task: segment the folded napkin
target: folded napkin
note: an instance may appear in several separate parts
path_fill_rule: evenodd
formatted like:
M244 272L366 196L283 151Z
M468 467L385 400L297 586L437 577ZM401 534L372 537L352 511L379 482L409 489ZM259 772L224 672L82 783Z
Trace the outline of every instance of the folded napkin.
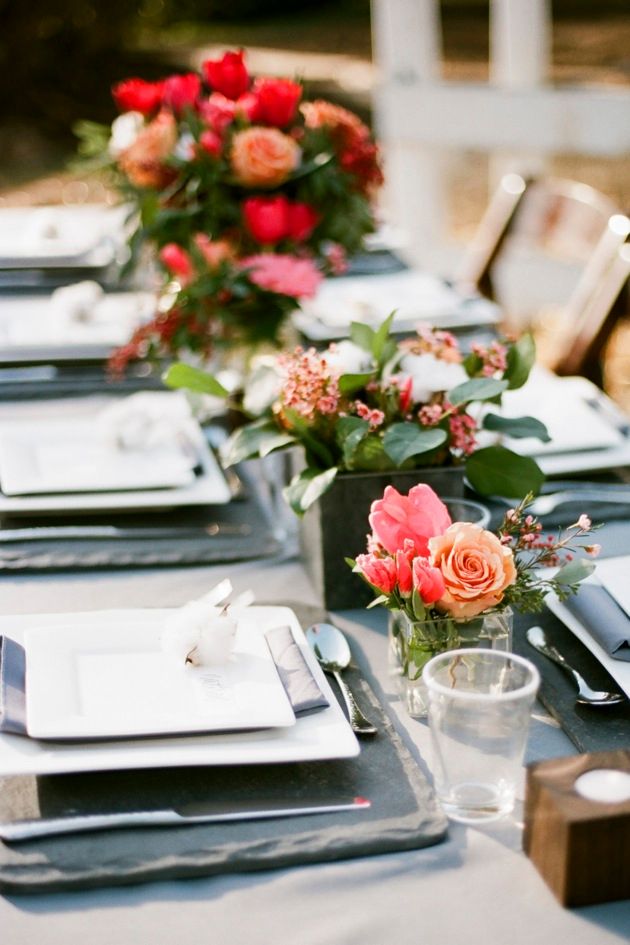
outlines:
M563 606L576 618L611 657L619 660L630 661L630 618L609 593L601 585L588 583L582 585L578 594L564 601Z
M288 625L270 629L265 635L273 659L276 665L279 675L295 714L303 713L328 706L329 702L313 677L310 669Z
M266 633L266 638L281 681L296 715L327 707L330 703L320 689L293 636L289 627L285 626L272 629ZM25 684L26 668L26 653L23 647L8 637L0 636L0 732L28 735L26 717Z

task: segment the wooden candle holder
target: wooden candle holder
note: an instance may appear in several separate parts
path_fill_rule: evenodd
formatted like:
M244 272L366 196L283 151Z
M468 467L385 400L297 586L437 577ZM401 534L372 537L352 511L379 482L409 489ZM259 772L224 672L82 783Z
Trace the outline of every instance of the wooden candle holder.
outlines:
M598 801L581 796L575 788L575 781L586 772L604 769L630 774L630 749L587 754L540 762L528 767L525 813L524 849L562 905L573 907L630 898L630 798L619 801Z

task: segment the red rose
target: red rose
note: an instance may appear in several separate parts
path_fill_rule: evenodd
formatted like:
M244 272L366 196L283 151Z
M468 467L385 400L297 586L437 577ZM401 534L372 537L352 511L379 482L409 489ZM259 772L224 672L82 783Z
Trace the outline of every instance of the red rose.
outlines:
M302 93L302 88L299 84L287 79L271 78L257 79L254 85L254 92L257 97L258 105L256 120L262 123L282 128L289 124L295 117L297 109Z
M137 78L130 78L119 83L112 88L112 94L117 107L121 112L134 111L147 115L158 109L162 101L163 83L159 82L150 82Z
M194 107L200 94L201 86L201 80L195 72L184 75L173 75L164 80L162 100L164 104L169 106L176 113L181 113L184 109Z
M313 231L319 220L319 215L309 204L295 202L290 204L288 208L288 236L297 241L303 241L309 238Z
M159 255L160 260L165 267L172 275L176 275L182 283L188 283L194 276L194 266L191 257L182 247L175 243L168 243L160 250Z
M286 237L288 233L289 221L289 202L286 197L281 195L276 197L252 197L243 202L243 213L247 228L254 239L263 244L272 244Z
M220 137L216 132L206 128L201 134L199 138L199 145L202 150L213 157L217 157L221 154L222 148L222 141Z
M201 64L202 73L208 86L230 99L235 100L245 93L249 86L249 75L246 67L243 62L244 54L242 50L237 52L231 51L226 52L220 60L207 60Z

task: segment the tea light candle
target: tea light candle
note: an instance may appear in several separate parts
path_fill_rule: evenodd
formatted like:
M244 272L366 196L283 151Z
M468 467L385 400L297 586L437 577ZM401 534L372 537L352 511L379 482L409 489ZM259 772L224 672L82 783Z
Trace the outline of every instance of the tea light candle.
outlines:
M594 769L586 772L575 780L574 789L583 797L589 800L604 803L619 803L630 800L630 773L609 768L607 769Z

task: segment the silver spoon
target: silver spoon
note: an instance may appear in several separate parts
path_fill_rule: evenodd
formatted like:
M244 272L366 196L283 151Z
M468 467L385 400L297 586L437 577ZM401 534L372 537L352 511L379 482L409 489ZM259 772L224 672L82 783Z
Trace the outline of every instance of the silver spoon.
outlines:
M528 629L526 635L531 646L557 664L569 675L573 678L578 688L578 695L576 700L579 704L596 706L617 704L626 701L626 696L618 692L596 691L589 686L579 672L570 665L566 659L547 639L542 628L537 625Z
M333 675L338 685L347 708L352 729L356 734L367 735L376 734L377 730L361 712L351 691L341 676L341 672L349 666L351 658L350 648L342 632L332 625L327 623L319 623L313 625L306 630L306 638L322 668L327 672Z

